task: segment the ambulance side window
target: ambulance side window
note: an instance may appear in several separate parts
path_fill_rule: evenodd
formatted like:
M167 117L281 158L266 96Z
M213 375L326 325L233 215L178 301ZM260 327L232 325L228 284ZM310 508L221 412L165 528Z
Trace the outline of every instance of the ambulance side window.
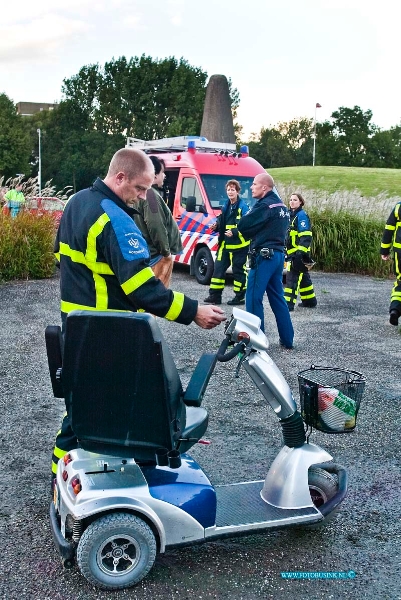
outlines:
M181 197L180 202L182 207L186 209L187 207L187 199L188 201L188 209L192 211L194 209L195 212L204 212L204 205L200 189L196 179L189 177L185 177L182 182Z

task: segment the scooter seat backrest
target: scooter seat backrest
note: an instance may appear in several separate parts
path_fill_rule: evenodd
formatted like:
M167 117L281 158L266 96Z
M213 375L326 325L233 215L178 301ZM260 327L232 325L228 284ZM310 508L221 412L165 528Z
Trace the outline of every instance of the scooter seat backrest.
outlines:
M62 377L67 411L71 419L72 427L82 448L91 451L114 455L132 457L139 461L153 461L157 449L164 448L168 451L174 449L185 425L185 407L182 400L183 392L180 379L171 354L154 317L146 313L81 311L73 311L67 316L66 325Z

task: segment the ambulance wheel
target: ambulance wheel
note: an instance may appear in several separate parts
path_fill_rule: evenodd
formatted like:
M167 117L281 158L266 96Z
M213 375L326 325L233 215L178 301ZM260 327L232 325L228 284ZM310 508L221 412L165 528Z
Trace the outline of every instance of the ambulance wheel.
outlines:
M142 580L153 566L156 555L156 542L154 534L148 525L141 519L133 515L124 513L113 513L100 518L93 522L84 532L79 542L77 550L77 562L82 574L90 583L103 589L114 590L130 587Z
M209 249L205 247L199 249L195 256L194 261L194 272L196 279L200 284L205 285L209 285L213 274L214 266L213 258Z
M308 482L310 494L314 505L319 508L334 496L337 491L337 477L318 467L313 467L309 469L308 476Z

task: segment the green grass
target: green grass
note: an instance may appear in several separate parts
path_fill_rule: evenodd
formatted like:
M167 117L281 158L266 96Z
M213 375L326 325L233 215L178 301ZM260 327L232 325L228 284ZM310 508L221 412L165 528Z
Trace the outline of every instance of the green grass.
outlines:
M309 166L307 167L293 167L273 168L268 170L277 183L287 186L293 184L294 189L300 187L311 190L323 191L330 194L343 190L351 192L358 190L363 197L374 197L384 194L388 197L394 197L401 196L401 169L362 168L354 167L335 167Z

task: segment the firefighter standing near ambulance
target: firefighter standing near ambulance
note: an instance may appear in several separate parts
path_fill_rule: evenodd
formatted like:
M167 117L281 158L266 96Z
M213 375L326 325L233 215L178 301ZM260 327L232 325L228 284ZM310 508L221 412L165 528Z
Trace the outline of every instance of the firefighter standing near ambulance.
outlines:
M55 252L60 268L61 313L64 330L68 313L73 310L118 311L137 311L141 309L171 321L187 325L194 321L200 328L211 329L226 319L224 312L216 306L202 306L182 293L167 289L160 280L156 278L149 264L149 251L146 242L134 221L135 204L146 197L146 193L153 183L155 175L154 167L148 156L140 150L122 149L113 156L105 180L97 179L91 187L75 194L66 205L59 227L55 245ZM66 413L60 430L57 434L53 456L52 471L55 476L58 460L70 450L77 447L77 441Z
M237 225L242 216L249 212L249 207L246 202L239 197L241 189L239 182L232 178L226 185L226 190L228 198L216 222L211 225L210 229L219 233L219 240L214 269L208 296L203 302L210 304L222 304L222 294L225 284L225 274L231 264L234 279L233 286L235 297L226 303L230 305L238 305L245 304L245 298L247 283L247 273L246 266L249 244L238 230Z
M381 248L381 258L387 261L390 257L390 251L392 246L394 257L394 270L396 277L391 295L389 308L390 314L389 321L393 326L398 326L401 313L401 202L398 202L393 209L388 217L382 237Z
M310 249L312 241L312 236L310 220L303 208L305 203L304 199L300 193L293 193L290 198L290 226L287 239L287 268L286 281L284 289L284 296L290 311L294 310L298 294L300 295L301 302L300 306L311 308L316 307L317 301L307 265L311 264Z

